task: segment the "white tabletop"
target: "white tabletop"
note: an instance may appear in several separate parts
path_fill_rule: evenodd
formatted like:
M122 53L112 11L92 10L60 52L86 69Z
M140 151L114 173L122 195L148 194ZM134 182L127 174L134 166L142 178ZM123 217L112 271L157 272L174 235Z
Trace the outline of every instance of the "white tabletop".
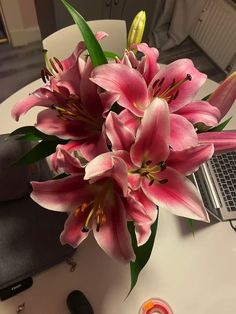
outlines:
M25 303L25 314L68 314L65 302L66 298L70 291L77 289L82 290L91 302L95 314L136 314L144 301L152 297L162 298L169 303L175 314L235 314L236 278L236 235L227 222L206 224L197 222L195 236L193 237L186 220L161 210L157 235L152 255L147 265L141 274L137 285L127 300L124 300L129 289L130 282L129 265L124 265L112 260L104 254L91 237L80 246L74 257L78 264L76 270L72 273L66 263L62 263L35 276L33 286L29 289L12 298L0 303L0 314L15 314L18 304ZM39 79L19 91L10 97L0 105L0 133L7 133L20 126L32 124L37 110L32 111L23 118L19 124L10 119L10 110L13 104L33 90L42 85ZM200 97L208 94L213 91L217 84L209 80L200 93ZM236 107L227 116L231 116L235 112L234 116L227 129L235 129L236 121Z

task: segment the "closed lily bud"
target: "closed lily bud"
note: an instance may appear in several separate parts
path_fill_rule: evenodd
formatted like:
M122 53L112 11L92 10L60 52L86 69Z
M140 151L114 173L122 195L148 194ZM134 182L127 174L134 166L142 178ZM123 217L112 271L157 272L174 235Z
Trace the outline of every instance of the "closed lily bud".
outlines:
M133 44L139 44L142 40L143 35L145 27L146 19L146 15L145 11L140 11L135 17L130 28L128 36L128 41L127 48L130 49L130 46Z
M230 109L234 102L236 98L236 71L235 71L225 79L221 84L211 95L208 100L209 103L219 109L221 113L221 118L225 116L226 114Z

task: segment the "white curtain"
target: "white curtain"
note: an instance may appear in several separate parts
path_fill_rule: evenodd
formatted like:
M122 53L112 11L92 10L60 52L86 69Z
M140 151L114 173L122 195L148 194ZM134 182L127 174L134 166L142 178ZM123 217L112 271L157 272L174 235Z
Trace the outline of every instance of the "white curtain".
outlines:
M207 0L157 0L155 10L155 14L152 21L150 39L149 37L150 44L154 45L161 50L166 50L175 46L179 44L188 36L198 20L203 10Z

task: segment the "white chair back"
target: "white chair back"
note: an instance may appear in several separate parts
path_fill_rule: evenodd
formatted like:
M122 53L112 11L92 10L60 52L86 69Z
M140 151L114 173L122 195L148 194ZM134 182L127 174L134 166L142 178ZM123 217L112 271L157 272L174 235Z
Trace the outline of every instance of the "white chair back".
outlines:
M101 31L107 32L109 36L101 40L100 43L104 51L111 51L118 54L118 55L122 56L127 44L127 37L126 22L123 20L95 20L91 21L88 21L88 24L94 33ZM82 36L78 27L76 24L74 24L59 30L49 36L43 40L43 47L48 50L49 57L56 57L61 60L64 59L70 55L76 46L79 41L83 40Z

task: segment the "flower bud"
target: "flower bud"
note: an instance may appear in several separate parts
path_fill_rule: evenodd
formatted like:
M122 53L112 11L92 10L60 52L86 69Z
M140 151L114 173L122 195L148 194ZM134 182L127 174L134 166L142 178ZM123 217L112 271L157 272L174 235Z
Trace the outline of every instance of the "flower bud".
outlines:
M127 48L130 49L130 46L133 44L139 44L142 40L143 35L145 27L146 19L146 15L145 11L140 11L135 17L130 28L128 36L128 41Z
M221 118L225 116L226 114L230 109L234 102L236 98L236 71L234 71L231 75L226 78L221 84L211 95L208 100L209 103L219 109L221 113Z

